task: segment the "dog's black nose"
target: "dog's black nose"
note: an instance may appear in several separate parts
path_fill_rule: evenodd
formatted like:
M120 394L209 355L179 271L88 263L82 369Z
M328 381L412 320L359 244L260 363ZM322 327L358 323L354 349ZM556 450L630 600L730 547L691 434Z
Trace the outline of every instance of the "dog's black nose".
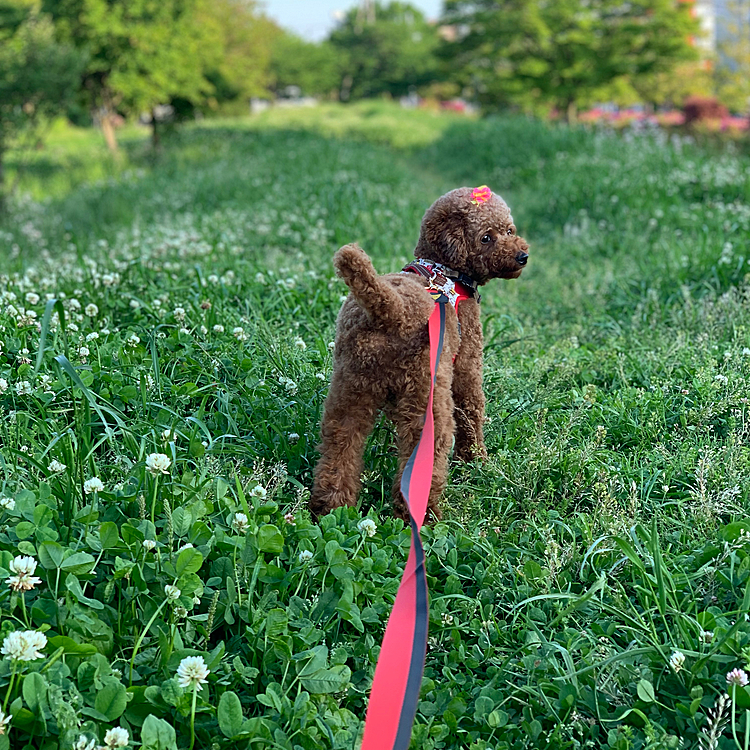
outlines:
M528 257L528 253L524 252L519 252L515 257L516 261L521 265L526 265Z

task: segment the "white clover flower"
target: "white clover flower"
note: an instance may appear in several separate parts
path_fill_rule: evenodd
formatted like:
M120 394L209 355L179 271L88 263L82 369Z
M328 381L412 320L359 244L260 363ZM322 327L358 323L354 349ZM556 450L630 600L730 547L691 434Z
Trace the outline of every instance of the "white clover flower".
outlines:
M121 727L117 727L111 729L106 732L104 739L105 747L111 749L125 747L129 744L129 734L127 730Z
M45 634L35 631L13 631L6 636L0 649L0 653L14 661L32 661L44 657L40 650L47 646L47 640Z
M263 499L267 497L267 490L263 486L258 484L250 490L249 496Z
M304 563L308 561L313 558L313 553L308 550L301 550L298 556L299 563Z
M736 686L743 687L748 684L748 675L744 670L736 668L726 674L726 681L729 686Z
M90 351L88 347L84 346L80 346L78 350L79 355L84 358L89 356L90 355Z
M142 545L146 551L153 551L157 545L157 541L146 539L142 541Z
M377 526L375 522L370 518L364 518L359 522L357 526L359 530L365 533L369 538L375 535L377 531Z
M140 302L134 299L130 300L129 305L131 309L136 310L140 308Z
M45 657L40 651L47 646L47 637L41 632L32 630L24 633L27 645L29 651L27 660L33 660Z
M85 308L84 312L87 316L91 317L95 317L99 314L99 309L97 305L93 303L89 303Z
M678 651L674 651L669 659L669 663L672 668L676 673L680 671L683 667L685 660L685 656L682 652Z
M167 455L160 453L150 453L146 459L146 470L155 477L161 474L168 474L168 470L171 464L171 460Z
M750 348L746 347L744 347L742 351L742 355L745 356L750 356Z
M175 307L173 311L173 315L176 321L179 322L183 322L186 316L186 312L184 308L180 307Z
M186 549L190 549L195 548L193 544L189 542L187 542L179 547L178 552L180 552Z
M325 373L319 372L315 374L315 376L316 378L322 381L325 381L326 379Z
M31 385L29 381L24 380L16 384L15 389L18 395L28 395L32 394L33 390Z
M724 375L720 374L717 374L714 378L714 380L719 382L725 385L728 381L728 377Z
M300 437L299 433L293 432L288 434L288 440L293 443L298 441Z
M73 746L73 750L95 750L96 746L96 739L90 739L85 735L81 734L78 739Z
M706 644L710 643L713 639L714 635L713 631L707 631L701 630L700 635L701 641Z
M279 378L279 383L286 389L288 393L292 394L296 393L297 389L297 383L293 380L284 376Z
M106 327L105 327L100 330L101 335L105 336L110 334L110 329L109 329Z
M202 656L193 656L184 658L177 669L178 683L182 688L194 688L207 683L207 677L210 673Z
M79 327L74 323L69 323L67 327L69 331L76 332L76 334L79 330Z
M175 616L178 618L183 618L188 615L188 611L183 605L178 605L174 610Z
M232 527L236 533L241 534L246 533L249 527L249 520L246 514L242 513L235 513L232 522Z
M212 274L207 277L207 281L212 284L214 284L214 285L219 283L219 276L215 274Z
M293 342L296 347L303 351L306 350L307 346L305 341L300 337L296 337Z
M67 305L72 311L78 311L82 308L80 302L76 297L69 299Z
M23 631L13 631L6 636L0 649L0 653L14 661L22 660L23 655L26 653L27 647Z
M86 481L83 486L85 494L90 494L94 492L99 492L104 491L105 487L101 480L97 476Z
M53 459L48 466L48 471L55 473L59 473L66 470L67 466L56 459Z
M0 378L0 394L5 393L8 389L8 382L4 378Z
M166 595L168 600L175 601L179 598L181 594L181 590L177 586L173 585L166 585L164 589Z
M25 295L25 299L28 304L35 305L40 301L40 296L34 292L29 292Z
M255 274L255 279L256 283L263 284L267 283L266 282L266 278L263 273L259 272Z
M193 605L196 606L200 605L201 601L200 597L196 595L193 598Z
M124 342L133 348L136 348L141 341L139 337L133 332Z
M200 327L200 331L203 336L204 336L208 333L208 329L205 325L201 325Z
M213 326L213 331L216 333L220 334L224 333L225 329L223 325L219 324L217 324Z
M16 556L9 564L9 569L13 572L19 575L33 575L37 566L36 560L30 556Z
M0 496L0 508L10 511L14 510L15 506L15 499L5 496Z
M11 722L12 716L9 714L6 715L3 711L0 710L0 735L6 735L7 725Z
M162 438L166 441L175 440L176 436L172 429L168 428L162 431Z
M99 339L99 333L94 331L94 332L89 333L85 338L86 341L90 343L91 342Z
M16 556L9 564L10 571L16 574L6 579L6 583L15 591L27 591L31 590L38 584L42 582L40 578L33 575L37 566L36 560L30 556Z
M179 333L185 335L190 335L191 331L187 328L183 327L179 329Z
M244 328L238 326L238 327L233 328L232 335L239 341L244 342L249 338L248 334L244 330Z

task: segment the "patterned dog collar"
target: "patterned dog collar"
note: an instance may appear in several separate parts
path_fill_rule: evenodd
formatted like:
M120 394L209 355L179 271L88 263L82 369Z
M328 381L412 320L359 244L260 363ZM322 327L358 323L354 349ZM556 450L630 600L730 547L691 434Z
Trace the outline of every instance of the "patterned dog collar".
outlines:
M465 274L428 259L417 258L402 269L402 273L415 273L429 280L428 292L438 302L442 294L455 308L461 300L477 296L478 283Z

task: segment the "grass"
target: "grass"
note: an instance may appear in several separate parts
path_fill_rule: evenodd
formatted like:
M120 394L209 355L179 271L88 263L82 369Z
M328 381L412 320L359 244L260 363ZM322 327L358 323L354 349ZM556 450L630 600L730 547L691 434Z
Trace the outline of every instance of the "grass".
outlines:
M353 748L357 743L379 644L408 546L408 532L389 515L388 492L395 462L388 423L380 423L367 446L361 506L311 524L305 510L320 414L331 366L329 345L344 286L333 278L330 257L338 245L357 239L382 272L397 270L411 255L422 213L435 197L458 184L489 184L510 202L519 231L532 242L530 265L519 281L488 284L482 302L486 338L487 464L453 467L444 522L425 531L431 598L430 642L413 748L741 748L747 746L750 691L727 683L726 674L750 662L750 561L748 407L750 356L746 241L750 227L750 160L658 132L572 130L515 118L475 121L379 106L323 109L196 125L173 134L156 161L136 134L111 172L94 134L77 134L50 151L50 173L25 183L35 197L16 201L0 238L10 250L0 269L0 409L1 579L9 578L14 556L32 555L42 582L27 591L0 591L1 637L14 630L43 630L48 640L42 659L0 661L0 689L13 746L65 747L120 726L146 748L210 747ZM186 657L201 657L210 671L202 691L180 682L176 669ZM72 177L58 178L72 153L82 166ZM154 452L170 459L165 474L146 462ZM357 525L366 513L378 524L373 537Z

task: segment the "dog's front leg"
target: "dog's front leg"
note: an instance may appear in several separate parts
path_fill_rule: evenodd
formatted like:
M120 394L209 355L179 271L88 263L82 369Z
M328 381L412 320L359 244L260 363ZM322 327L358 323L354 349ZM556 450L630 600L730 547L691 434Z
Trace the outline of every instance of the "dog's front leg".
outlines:
M487 458L483 432L483 425L485 413L485 398L482 386L483 350L483 337L478 304L473 298L459 303L458 310L461 327L461 338L459 350L454 365L452 389L453 393L455 423L456 423L454 455L458 460L467 461Z

